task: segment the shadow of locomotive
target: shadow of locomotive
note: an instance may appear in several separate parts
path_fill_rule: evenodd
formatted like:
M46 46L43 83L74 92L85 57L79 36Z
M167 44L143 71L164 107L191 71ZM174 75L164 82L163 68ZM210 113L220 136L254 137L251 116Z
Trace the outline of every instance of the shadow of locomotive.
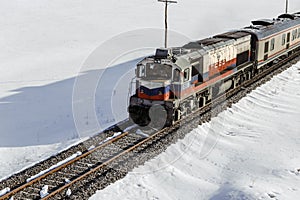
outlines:
M0 99L0 147L17 147L58 143L81 137L90 136L101 131L99 127L103 129L127 117L127 106L128 91L121 91L120 86L128 85L130 83L122 83L125 74L129 71L134 72L135 65L139 59L131 61L105 69L95 70L85 72L77 77L67 79L43 86L35 87L26 87L15 90L16 94ZM85 91L78 91L75 104L73 101L73 90L74 83L80 79L87 80L84 87L89 87L89 80L98 80L96 88L93 94L85 97ZM84 124L85 133L78 133L75 123ZM87 106L81 106L87 103L92 103L93 111L87 110ZM97 120L93 120L89 118L90 112L96 113ZM77 108L77 118L74 123L73 108ZM116 109L112 110L113 105L117 104ZM79 109L76 102L81 102ZM87 102L91 99L95 99L91 102ZM118 113L116 120L116 113Z

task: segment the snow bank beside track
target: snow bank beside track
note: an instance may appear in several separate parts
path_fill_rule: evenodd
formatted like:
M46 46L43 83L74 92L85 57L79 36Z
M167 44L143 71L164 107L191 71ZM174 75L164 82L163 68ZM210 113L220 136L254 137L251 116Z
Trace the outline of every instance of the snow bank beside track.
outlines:
M229 199L269 199L274 198L288 200L298 199L300 191L296 185L300 185L300 176L297 170L300 166L300 138L299 134L300 126L300 63L276 76L270 81L258 88L227 110L223 112L209 123L204 124L188 134L185 139L169 147L167 151L127 175L124 179L119 181L94 195L91 200L103 198L108 199L146 199L210 199L214 200ZM201 148L208 134L215 136L217 141L215 148L205 157L200 157Z

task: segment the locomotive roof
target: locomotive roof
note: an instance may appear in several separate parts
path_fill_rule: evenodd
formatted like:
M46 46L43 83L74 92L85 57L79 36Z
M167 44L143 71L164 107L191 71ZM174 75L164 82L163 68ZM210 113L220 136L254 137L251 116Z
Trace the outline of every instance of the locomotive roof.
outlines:
M190 49L206 49L215 48L234 42L232 41L246 36L250 34L248 33L239 31L239 30L235 31L232 31L216 35L210 38L208 38L192 42L189 43L183 46L183 48Z
M250 34L249 33L238 31L231 31L229 32L228 32L214 36L214 38L223 38L234 39L238 39L246 36Z
M279 18L269 19L264 19L252 21L252 25L241 30L254 34L255 35L256 35L259 40L266 38L272 35L295 26L300 25L300 17L299 13L294 13L296 14L283 14L278 17Z
M176 63L179 66L183 69L189 67L190 63L194 62L199 61L199 57L200 57L206 54L212 49L217 49L224 46L234 44L235 40L242 38L246 36L250 36L250 33L244 32L243 32L239 30L235 31L232 31L216 35L210 38L208 38L192 42L189 43L180 48L172 48L170 49L173 55L178 59Z
M200 45L207 46L219 43L220 42L224 42L230 40L227 38L217 38L211 37L213 38L208 38L201 40L200 40L196 42Z

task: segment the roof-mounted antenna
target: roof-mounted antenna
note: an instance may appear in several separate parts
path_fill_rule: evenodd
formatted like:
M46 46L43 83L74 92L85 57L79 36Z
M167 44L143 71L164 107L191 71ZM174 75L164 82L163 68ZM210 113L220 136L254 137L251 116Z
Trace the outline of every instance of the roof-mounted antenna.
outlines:
M288 7L289 3L288 0L286 0L286 6L285 13L288 13Z
M168 22L167 18L168 14L168 5L172 3L177 3L177 1L169 0L158 0L158 2L162 2L165 3L165 48L167 48L167 43L168 27Z

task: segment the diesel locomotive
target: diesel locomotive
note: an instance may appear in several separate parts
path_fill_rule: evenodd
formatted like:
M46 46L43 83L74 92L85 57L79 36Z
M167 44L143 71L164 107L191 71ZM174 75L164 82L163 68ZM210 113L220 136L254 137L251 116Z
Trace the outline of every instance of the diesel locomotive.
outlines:
M252 78L280 60L300 50L300 12L292 14L283 14L273 19L263 19L252 21L252 25L233 31L227 32L208 38L191 42L181 47L176 47L164 49L157 49L155 55L147 57L140 61L136 67L136 87L135 94L130 97L130 101L128 109L130 119L138 125L145 126L151 123L159 123L165 126L169 126L178 120L211 102L216 97L228 91L237 87L246 81Z

